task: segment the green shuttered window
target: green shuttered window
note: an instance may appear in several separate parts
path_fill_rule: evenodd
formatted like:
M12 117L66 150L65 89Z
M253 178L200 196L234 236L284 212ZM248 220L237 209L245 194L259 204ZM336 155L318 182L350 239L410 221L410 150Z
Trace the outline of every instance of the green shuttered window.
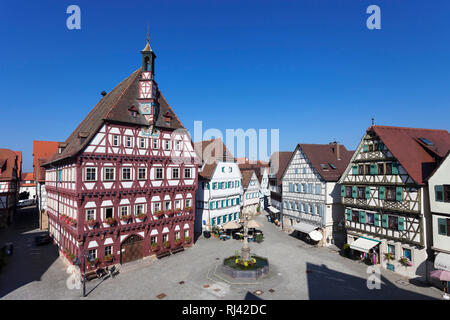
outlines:
M442 218L438 218L438 233L439 235L443 235L447 236L448 235L448 231L450 231L450 230L447 229L447 219Z
M370 187L366 187L365 190L365 197L366 199L370 199L370 195L371 197L370 192L371 191Z
M380 226L380 219L381 215L379 214L374 214L374 225L376 226Z
M388 215L382 215L382 227L384 228L388 228Z
M357 186L353 186L352 189L352 196L353 198L357 198Z
M379 189L379 199L383 200L385 199L386 189L384 186L380 186Z
M341 187L341 197L345 197L345 187L343 184Z
M352 168L352 173L353 175L357 175L358 173L358 166L357 165L353 165Z
M444 189L443 185L435 185L435 201L443 202L444 200Z
M362 223L366 223L366 213L363 211L359 211L359 222Z
M400 231L404 231L405 229L405 218L403 217L398 217L398 230Z
M346 209L346 219L349 221L351 221L352 216L351 215L351 209Z
M399 174L399 167L398 163L392 163L392 174Z
M363 152L368 152L368 145L363 145Z
M401 187L396 187L396 200L398 201L402 201L403 199L403 188Z
M370 164L370 173L371 175L375 175L378 174L378 168L377 164Z

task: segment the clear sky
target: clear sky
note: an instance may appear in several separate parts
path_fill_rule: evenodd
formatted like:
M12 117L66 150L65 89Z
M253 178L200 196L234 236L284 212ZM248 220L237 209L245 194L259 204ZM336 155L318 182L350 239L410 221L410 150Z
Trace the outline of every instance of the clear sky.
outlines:
M1 100L0 147L24 151L23 171L32 171L32 140L64 141L100 99L102 90L109 91L141 65L140 51L145 45L147 24L150 25L151 46L156 53L156 79L164 95L182 122L193 133L193 120L203 120L203 128L234 129L280 129L280 150L293 150L297 143L327 143L335 139L354 150L374 116L376 124L385 125L450 129L450 1L357 0L237 1L232 0L212 1L87 1L3 1L0 5L0 94ZM81 30L69 30L66 26L67 6L77 4L81 10ZM381 30L370 30L366 27L367 7L374 4L381 8Z

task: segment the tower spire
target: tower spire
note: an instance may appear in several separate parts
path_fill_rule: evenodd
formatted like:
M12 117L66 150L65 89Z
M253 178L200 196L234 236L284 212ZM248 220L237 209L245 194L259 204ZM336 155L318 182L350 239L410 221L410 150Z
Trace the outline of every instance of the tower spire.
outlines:
M147 42L145 47L141 52L143 59L142 66L143 70L148 71L150 71L153 75L154 71L154 61L156 57L156 55L150 46L150 39L149 28L147 25Z

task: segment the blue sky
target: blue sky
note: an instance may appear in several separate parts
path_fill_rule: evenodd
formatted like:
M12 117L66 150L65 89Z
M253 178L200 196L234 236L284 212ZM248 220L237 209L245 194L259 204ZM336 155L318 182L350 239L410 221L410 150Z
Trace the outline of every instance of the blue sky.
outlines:
M64 141L100 99L102 90L110 91L141 64L140 50L145 46L147 24L150 25L151 45L156 54L156 78L161 90L183 123L193 133L193 120L203 120L203 128L234 129L280 129L280 150L293 150L297 143L327 143L335 139L353 150L374 116L376 124L385 125L450 129L450 25L448 21L450 1L357 0L261 1L119 1L3 1L0 5L0 35L2 42L0 53L0 105L2 117L0 128L0 147L24 151L23 171L32 171L32 140ZM366 8L373 3L381 8L381 30L369 30L366 26ZM81 9L81 30L66 29L67 7L76 3Z

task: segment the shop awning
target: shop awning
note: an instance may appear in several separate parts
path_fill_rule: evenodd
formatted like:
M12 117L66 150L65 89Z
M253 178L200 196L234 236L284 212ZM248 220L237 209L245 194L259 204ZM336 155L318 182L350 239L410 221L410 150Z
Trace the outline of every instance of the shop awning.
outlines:
M350 248L358 251L368 253L370 249L371 249L380 243L381 242L376 240L360 237L352 243L350 244Z
M305 222L300 222L293 225L293 228L298 231L309 234L312 231L318 228L318 226L317 225L313 225Z
M450 271L450 254L442 253L438 253L435 258L434 267L436 269Z
M280 212L277 208L270 206L268 208L271 212L275 214Z

